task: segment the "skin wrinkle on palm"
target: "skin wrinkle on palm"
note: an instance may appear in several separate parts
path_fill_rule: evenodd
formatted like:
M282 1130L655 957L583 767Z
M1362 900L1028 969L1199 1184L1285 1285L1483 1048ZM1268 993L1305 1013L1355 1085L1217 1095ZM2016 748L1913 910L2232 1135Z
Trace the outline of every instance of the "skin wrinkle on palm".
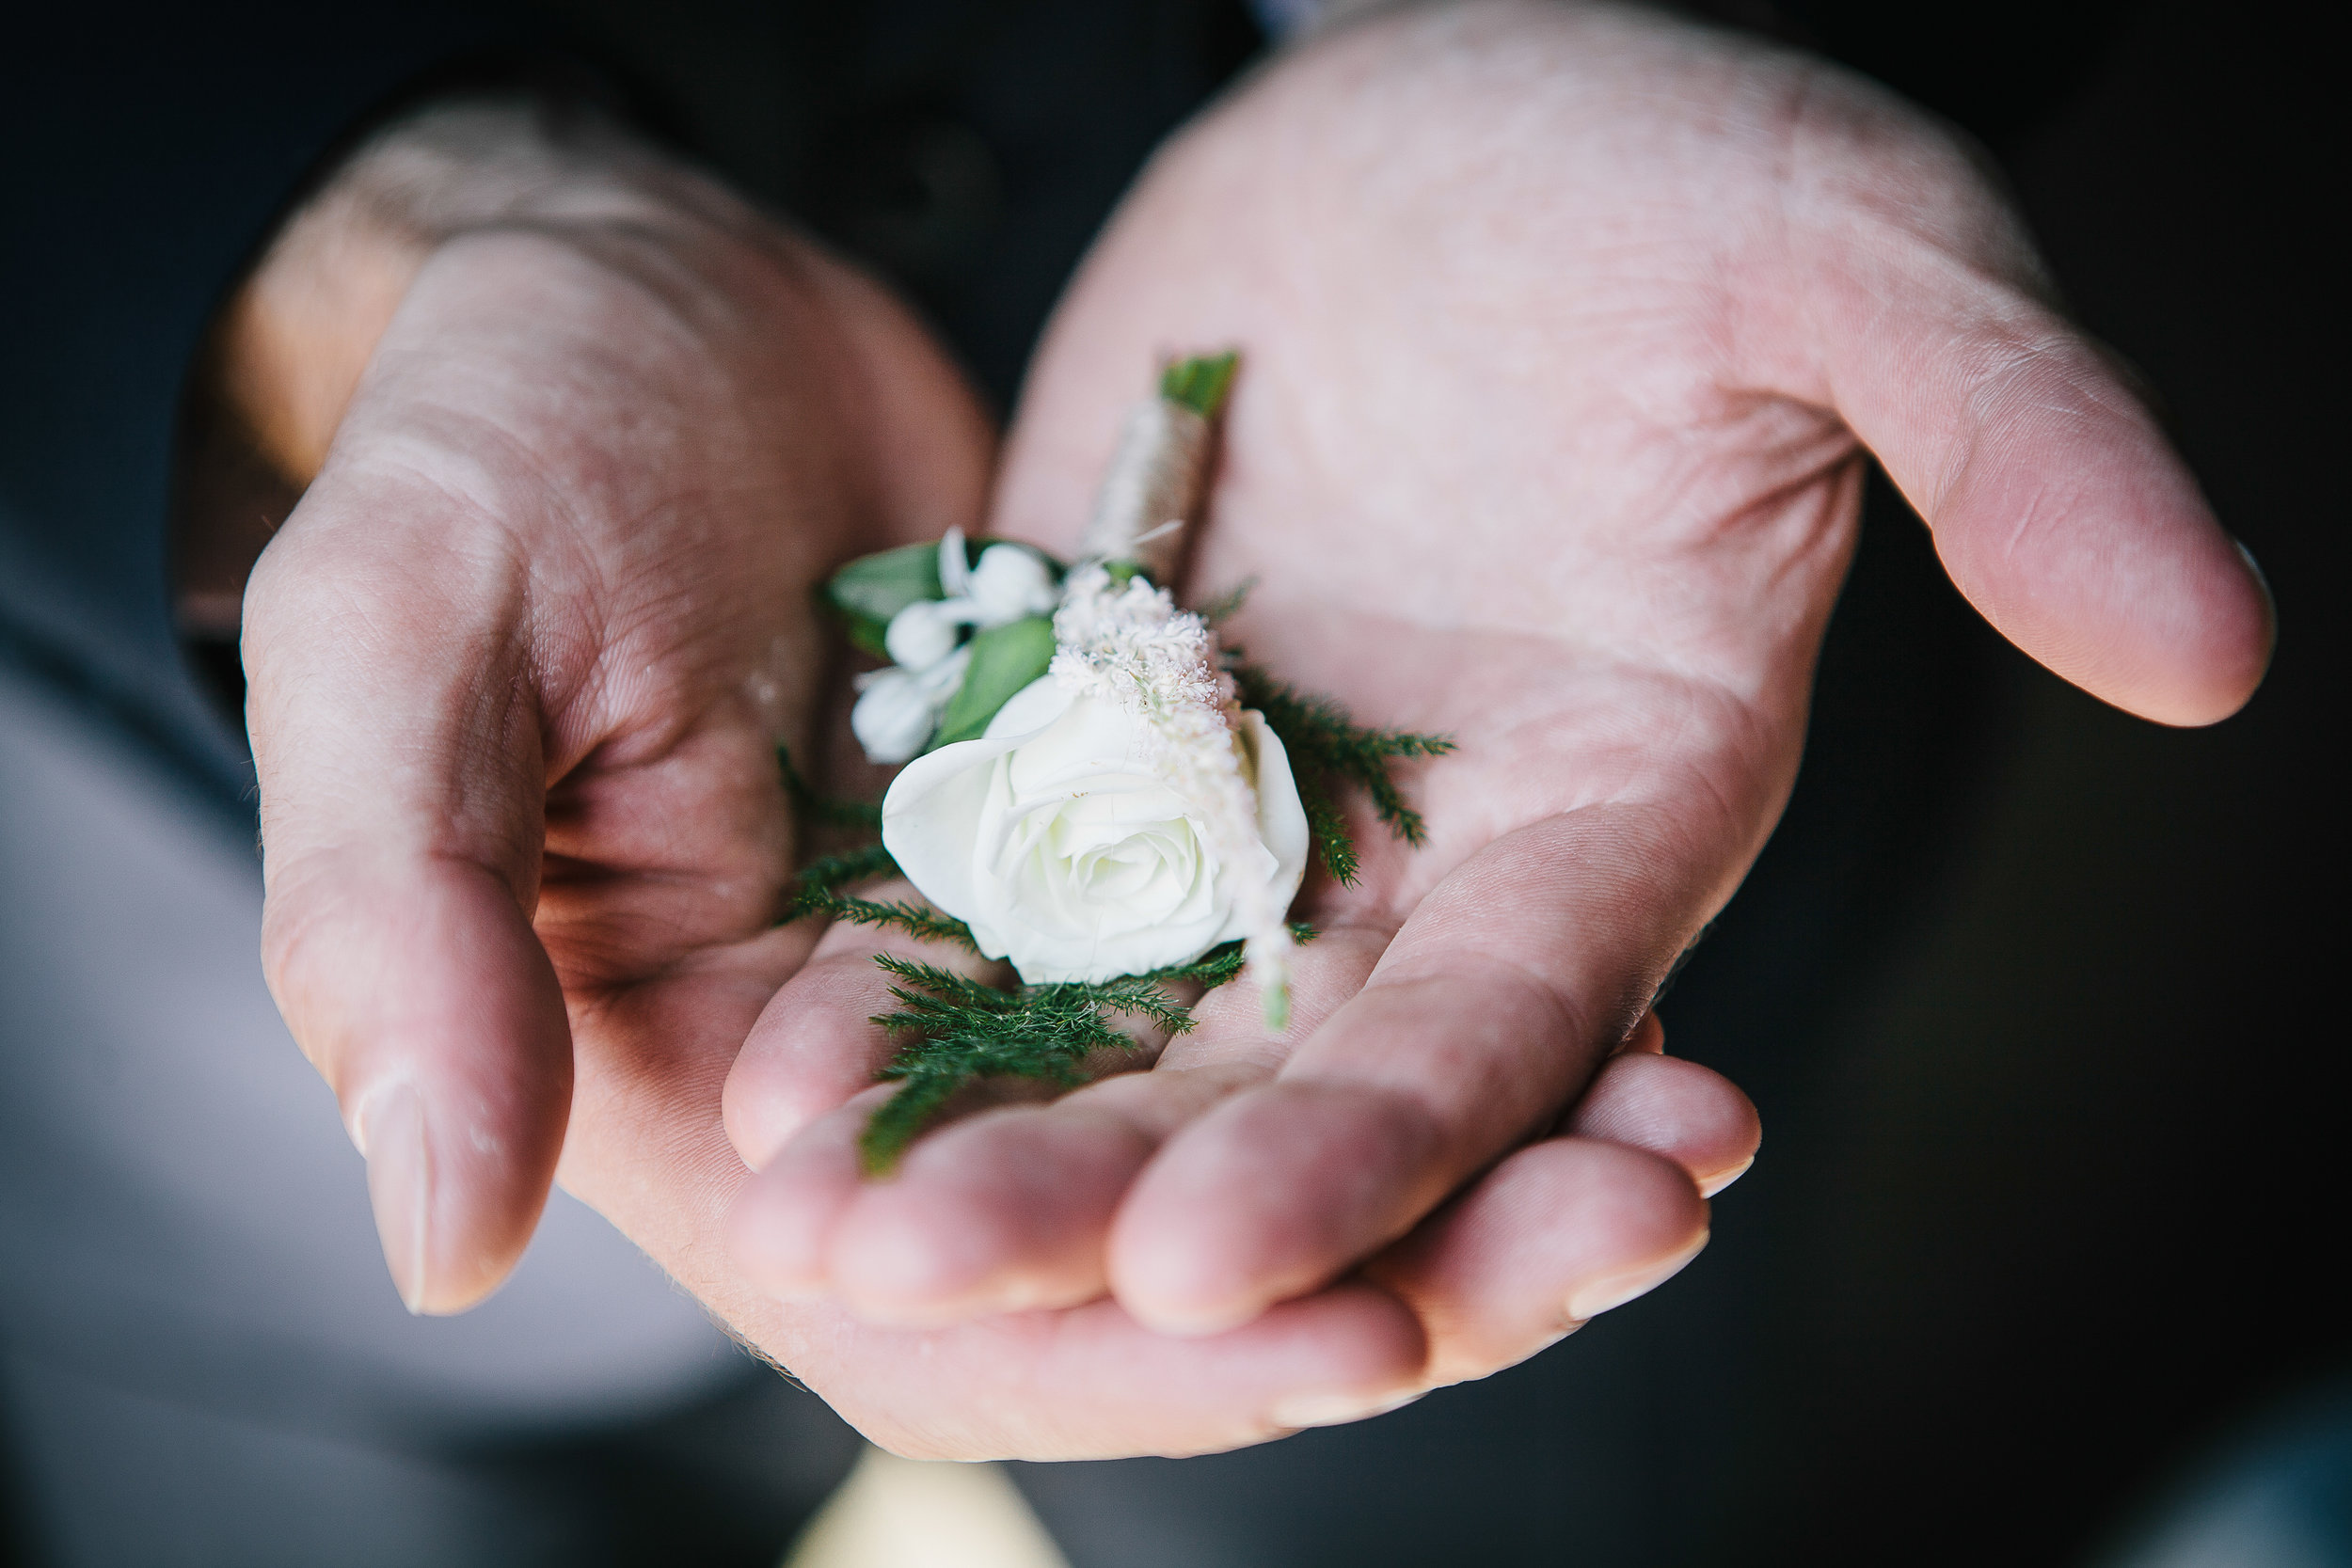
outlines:
M818 664L802 608L830 564L981 516L993 441L958 376L895 304L650 154L621 159L628 197L657 216L617 251L587 218L562 233L485 235L432 252L384 335L313 487L257 568L247 600L247 660L269 858L270 977L293 1026L349 1107L392 1076L419 1085L435 1157L426 1304L450 1309L493 1285L528 1234L550 1164L739 1333L889 1447L954 1457L1205 1451L1276 1435L1281 1410L1369 1411L1433 1382L1490 1372L1550 1343L1582 1288L1682 1254L1707 1225L1694 1184L1753 1152L1754 1115L1722 1079L1643 1053L1612 1057L1668 963L1733 889L1788 789L1814 648L1851 538L1855 474L1826 428L1756 407L1831 405L1905 481L1933 470L1964 398L1968 327L1988 300L2036 309L2008 262L2024 242L1939 134L1861 86L1734 40L1634 11L1483 3L1400 11L1333 28L1251 80L1162 154L1104 236L1042 345L990 509L1002 532L1057 544L1049 520L1079 517L1134 372L1166 341L1242 342L1251 356L1197 578L1265 584L1234 627L1251 654L1377 722L1455 733L1461 757L1416 781L1431 844L1408 856L1364 832L1364 886L1318 895L1287 1062L1226 1042L1237 1081L1198 1099L1181 1064L959 1124L929 1148L974 1155L868 1193L855 1180L851 1100L878 1064L866 934L766 929L792 858L772 744L804 741ZM2083 387L2006 410L1988 469L1931 521L1965 590L2003 617L2026 562L1992 550L2026 470L2069 476L2083 500L2016 635L2039 653L2051 619L2100 629L2101 694L2177 722L2217 718L2251 689L2268 645L2260 596L2153 429L2089 356L2051 364ZM1808 119L1808 166L1920 194L1913 211L1845 210L1844 263L1818 276L1722 246L1778 188L1752 115L1785 100L1793 72L1870 135ZM933 1228L1015 1241L927 1327L888 1326L837 1300L768 1290L878 1192L900 1206L857 1229L863 1245L923 1258ZM477 560L482 516L447 500L453 475L497 475L495 533L538 542L623 599L520 626L498 578L420 581L416 560ZM1475 1003L1427 1012L1382 975L1436 969L1468 944L1544 978L1584 1036L1461 1035ZM987 1190L1045 1142L1067 1171L1067 1211L1009 1218ZM1368 1145L1391 1082L1418 1085L1437 1155L1397 1164ZM1079 1122L1093 1096L1166 1140L1144 1166ZM963 1321L1003 1286L1083 1297L1099 1278L1120 1298ZM1527 1093L1468 1103L1426 1069L1452 1056ZM2166 614L2149 616L2090 565L2119 542ZM1520 898L1507 925L1481 925L1461 891L1489 874ZM1694 276L1749 309L1742 338L1675 291ZM784 1143L748 1180L728 1129ZM451 656L519 647L511 685ZM733 480L686 497L674 479L703 456ZM662 550L739 566L666 580ZM1664 284L1629 288L1629 229ZM521 441L479 451L458 414ZM507 721L552 759L517 768ZM1455 309L1466 258L1477 262L1477 309ZM1355 1152L1314 1166L1284 1163L1307 1145ZM525 914L542 844L555 877ZM1566 1135L1518 1145L1573 1104Z

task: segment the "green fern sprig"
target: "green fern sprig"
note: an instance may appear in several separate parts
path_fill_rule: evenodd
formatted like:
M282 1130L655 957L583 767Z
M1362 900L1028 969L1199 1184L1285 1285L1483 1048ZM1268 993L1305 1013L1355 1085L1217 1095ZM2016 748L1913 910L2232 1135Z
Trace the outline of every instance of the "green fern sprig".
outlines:
M907 1148L955 1094L972 1079L965 1073L912 1067L901 1073L896 1062L880 1075L886 1081L895 1077L901 1086L871 1114L858 1139L861 1170L869 1177L884 1176L893 1170Z
M779 744L776 753L787 794L798 816L806 820L832 827L879 829L881 822L881 803L826 796L816 790L799 771L787 748Z
M1343 886L1355 886L1359 871L1359 860L1341 807L1324 785L1325 775L1310 774L1298 781L1301 801L1308 821L1311 840L1327 873Z
M899 869L892 854L879 842L818 858L802 870L783 918L785 924L813 913L861 925L897 929L918 940L949 942L978 952L967 924L907 900L882 901L861 898L841 890L853 884L899 875ZM881 819L880 803L828 798L816 791L796 769L786 748L778 747L778 758L787 794L803 820L842 828L878 829Z
M1425 820L1406 800L1390 774L1391 765L1397 760L1445 755L1456 748L1449 736L1359 726L1334 700L1300 692L1259 667L1236 660L1230 667L1245 706L1259 709L1282 743L1299 784L1310 825L1327 870L1343 885L1353 885L1359 871L1359 858L1329 784L1334 778L1353 784L1366 792L1379 819L1408 845L1419 847L1426 838Z
M885 1175L956 1091L987 1076L1036 1078L1068 1088L1082 1081L1081 1065L1096 1050L1130 1050L1134 1043L1113 1022L1120 1014L1147 1020L1173 1037L1196 1026L1191 1008L1163 988L1185 982L1211 990L1236 978L1246 966L1242 942L1224 943L1191 962L1098 982L1063 982L999 989L930 964L881 954L875 961L901 983L890 988L900 1007L872 1022L908 1039L878 1077L902 1086L870 1117L860 1139L861 1164L868 1175ZM1301 943L1314 940L1313 927L1294 922L1291 934Z
M786 924L812 913L860 925L897 929L918 940L951 942L977 953L978 948L967 924L909 900L880 901L859 897L842 891L849 885L898 875L900 869L887 848L878 843L819 858L803 869L784 916Z
M906 900L885 901L864 899L832 889L803 884L794 902L790 918L814 913L857 925L896 929L918 941L952 943L976 954L980 951L968 925L920 904Z
M902 1086L870 1117L860 1136L860 1162L868 1175L885 1174L954 1093L980 1078L1008 1076L1041 1079L1067 1088L1081 1082L1080 1064L1097 1050L1129 1050L1134 1042L1111 1022L1116 1014L1140 1015L1174 1034L1192 1028L1191 1014L1148 977L1131 976L1097 983L1057 983L1000 990L935 966L885 955L875 961L902 983L890 988L899 1009L873 1021L893 1034L913 1036L878 1076Z

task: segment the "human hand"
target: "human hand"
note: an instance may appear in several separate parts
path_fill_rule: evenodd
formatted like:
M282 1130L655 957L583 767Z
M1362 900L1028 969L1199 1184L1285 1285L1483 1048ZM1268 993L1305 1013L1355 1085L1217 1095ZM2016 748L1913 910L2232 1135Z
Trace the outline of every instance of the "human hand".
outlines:
M1239 345L1247 362L1226 420L1224 467L1190 577L1205 592L1258 580L1233 633L1260 661L1375 723L1452 733L1462 750L1411 775L1431 843L1409 852L1360 819L1361 885L1311 888L1306 915L1328 934L1299 956L1317 1000L1280 1043L1257 1041L1247 999L1216 998L1155 1068L1039 1106L991 1111L933 1134L887 1184L856 1180L848 1138L867 1100L833 1111L889 1049L862 1021L882 1000L862 933L833 932L755 1031L727 1092L737 1146L764 1168L737 1216L745 1266L776 1290L826 1294L871 1319L930 1322L1110 1296L1141 1322L1176 1333L1221 1332L1330 1289L1368 1258L1374 1281L1423 1256L1432 1209L1556 1120L1753 862L1787 798L1800 754L1813 660L1853 542L1865 447L1926 516L1955 583L2007 635L2055 670L2119 705L2171 724L2217 721L2251 693L2269 654L2267 599L2146 412L2101 354L2054 311L2028 241L1961 148L1914 111L1820 64L1642 11L1499 3L1400 9L1331 33L1271 69L1162 152L1072 289L1031 376L996 497L995 530L1068 548L1143 366L1159 355ZM1532 1335L1426 1372L1433 1383L1526 1354ZM1676 1259L1664 1225L1645 1237L1655 1273ZM1536 1142L1469 1190L1483 1197Z
M846 554L967 521L979 503L993 443L986 420L944 356L882 292L703 180L593 124L557 132L526 108L464 104L437 109L377 138L287 228L225 319L227 389L275 460L310 488L250 576L242 627L265 854L264 965L294 1036L332 1085L361 1150L391 1273L412 1310L456 1311L495 1288L530 1237L555 1170L685 1277L694 1277L691 1191L663 1161L735 1169L723 1141L697 1149L741 1026L711 1022L730 987L771 991L805 952L806 933L771 927L795 851L774 747L803 738L827 656L811 617L811 585ZM612 1020L643 1009L657 1032L625 1037Z
M264 959L279 1002L362 1146L392 1274L413 1308L455 1311L496 1286L529 1236L553 1168L762 1352L800 1372L872 1433L907 1449L942 1454L1170 1451L1228 1446L1410 1389L1423 1364L1422 1319L1494 1320L1441 1293L1419 1318L1377 1290L1340 1291L1215 1341L1163 1341L1114 1308L998 1322L944 1337L873 1331L827 1304L781 1304L741 1279L719 1227L746 1174L720 1128L719 1090L741 1038L817 934L771 925L794 850L772 746L804 738L822 653L806 615L811 583L846 556L970 522L978 514L992 441L984 422L937 352L881 293L707 185L611 137L553 138L526 115L479 109L438 112L364 153L276 245L229 319L230 390L267 448L309 492L251 576L244 628L268 879ZM1577 1247L1653 1222L1607 1182L1554 1192L1590 1155L1525 1164L1503 1194L1546 1214L1563 1244L1499 1256L1494 1207L1466 1210L1425 1275L1556 1320L1560 1279L1591 1268ZM1666 1077L1631 1069L1613 1101L1667 1149L1721 1140ZM1685 1185L1652 1207L1687 1234L1697 1212Z

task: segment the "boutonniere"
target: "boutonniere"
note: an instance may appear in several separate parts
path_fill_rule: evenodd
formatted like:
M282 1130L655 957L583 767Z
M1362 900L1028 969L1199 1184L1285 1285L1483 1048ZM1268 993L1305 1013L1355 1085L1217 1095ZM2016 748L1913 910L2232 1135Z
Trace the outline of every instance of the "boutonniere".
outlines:
M1452 751L1448 738L1357 726L1336 704L1296 692L1220 643L1216 626L1239 601L1197 611L1177 607L1168 585L1185 530L1201 509L1219 413L1238 361L1232 354L1176 362L1129 419L1073 564L1020 543L946 538L864 558L842 567L824 591L857 646L890 662L862 676L851 729L872 761L903 765L877 808L809 802L833 819L878 826L881 842L820 861L803 872L792 911L897 928L1010 963L1021 984L993 988L932 965L882 957L900 1010L876 1020L906 1041L880 1076L901 1086L871 1117L860 1147L868 1172L883 1173L958 1089L985 1075L1019 1075L1074 1085L1089 1053L1132 1046L1115 1020L1131 1015L1174 1034L1191 1027L1190 1008L1168 988L1182 981L1204 990L1245 975L1260 989L1269 1032L1287 1028L1289 955L1307 931L1287 920L1312 854L1343 883L1353 883L1357 863L1334 791L1361 786L1391 831L1418 845L1422 825L1390 776L1394 761ZM852 887L895 873L912 882L929 905L861 899Z

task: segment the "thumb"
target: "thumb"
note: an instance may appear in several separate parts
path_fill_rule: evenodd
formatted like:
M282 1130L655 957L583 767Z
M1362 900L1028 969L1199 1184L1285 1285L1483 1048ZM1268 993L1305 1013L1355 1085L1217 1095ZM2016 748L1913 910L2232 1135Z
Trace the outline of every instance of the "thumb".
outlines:
M2197 726L2227 718L2249 698L2266 669L2275 632L2269 594L2250 559L2218 525L2192 476L2108 356L2042 302L2029 245L1956 147L1911 142L1895 182L1813 204L1830 218L1798 226L1818 354L1832 404L1931 527L1941 558L1957 587L2005 636L2058 673L2115 705L2165 723ZM1951 192L1940 213L1888 198L1889 187Z
M453 548L466 529L446 491L328 469L262 560L248 588L245 617L249 722L259 773L266 885L262 952L268 981L301 1047L336 1092L349 1133L367 1160L370 1195L392 1277L411 1312L451 1313L473 1305L501 1283L529 1240L546 1200L569 1113L572 1066L568 1023L555 974L529 922L537 892L546 789L538 712L525 646L521 563L495 548Z

